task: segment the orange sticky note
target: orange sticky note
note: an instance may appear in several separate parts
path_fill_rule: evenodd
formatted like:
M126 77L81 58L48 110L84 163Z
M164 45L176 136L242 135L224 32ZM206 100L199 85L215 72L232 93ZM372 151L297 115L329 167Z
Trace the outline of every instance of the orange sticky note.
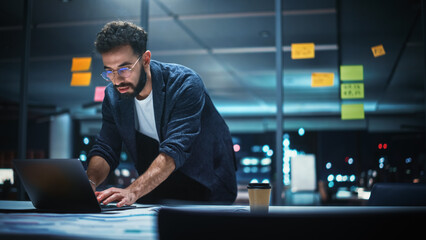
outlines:
M334 82L334 73L312 73L311 76L311 87L326 87L333 86Z
M379 45L371 47L372 52L375 58L381 56L385 55L386 53L382 44L380 45Z
M72 72L79 71L87 71L90 69L92 58L90 57L76 57L72 59L72 65L71 70Z
M71 86L89 86L90 84L91 76L91 72L78 72L76 73L72 73Z
M291 59L311 59L315 58L315 44L313 43L293 43L295 44L291 44Z
M94 101L97 102L102 102L104 98L105 94L105 90L106 86L97 86L95 89Z

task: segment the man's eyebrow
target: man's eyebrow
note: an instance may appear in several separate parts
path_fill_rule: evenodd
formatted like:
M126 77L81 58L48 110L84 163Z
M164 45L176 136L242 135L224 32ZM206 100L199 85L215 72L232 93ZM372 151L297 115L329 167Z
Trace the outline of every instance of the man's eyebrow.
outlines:
M124 62L119 65L118 66L118 67L129 66L127 65L132 65L132 63L128 62ZM105 66L104 65L104 69L113 69L111 67Z

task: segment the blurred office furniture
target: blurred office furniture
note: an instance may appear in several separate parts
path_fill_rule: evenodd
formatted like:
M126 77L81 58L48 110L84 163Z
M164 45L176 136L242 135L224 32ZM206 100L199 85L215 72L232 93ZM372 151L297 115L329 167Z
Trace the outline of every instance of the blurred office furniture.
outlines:
M284 205L287 206L317 206L321 205L320 195L318 192L314 191L300 191L294 192L289 189L288 188L285 192Z
M298 155L291 157L291 190L285 191L285 205L292 205L290 206L299 205L319 205L320 201L319 195L317 191L316 171L315 154L304 154L302 155Z
M50 116L49 137L49 158L72 158L72 116L68 113L64 113L54 116Z
M378 183L373 186L370 198L367 205L374 206L426 206L426 184L400 183Z
M291 182L292 180L291 188L292 192L306 191L311 192L315 192L317 183L316 180L316 171L315 154L307 154L305 155L296 155L291 158Z

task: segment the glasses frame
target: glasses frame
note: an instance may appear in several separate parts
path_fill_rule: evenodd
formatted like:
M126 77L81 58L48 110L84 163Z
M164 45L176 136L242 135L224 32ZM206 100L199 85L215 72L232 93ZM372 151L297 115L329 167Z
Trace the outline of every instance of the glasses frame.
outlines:
M126 78L130 77L130 75L127 77L122 76L120 73L121 71L125 70L129 70L131 72L142 57L141 55L136 61L130 68L126 67L121 68L117 70L106 70L104 71L100 74L103 79L109 82L112 82L115 78L115 72L120 76ZM113 74L114 74L114 78L110 79L110 78L106 76L110 73L107 73L110 72Z

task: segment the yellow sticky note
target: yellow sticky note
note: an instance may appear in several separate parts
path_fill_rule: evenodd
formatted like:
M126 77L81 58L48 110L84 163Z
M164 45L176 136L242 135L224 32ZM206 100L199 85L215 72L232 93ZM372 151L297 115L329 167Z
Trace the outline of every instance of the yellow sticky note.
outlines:
M349 120L364 119L365 117L364 108L364 104L342 104L341 107L341 119L344 120Z
M91 72L79 72L77 73L72 73L71 86L89 86L90 84L91 76Z
M92 58L90 57L77 57L72 59L72 65L71 70L72 72L79 71L87 71L90 69L91 63Z
M341 65L340 68L340 77L341 81L345 81L362 80L364 79L363 70L363 65Z
M311 87L326 87L333 86L334 82L334 73L312 73L311 76Z
M311 59L315 58L315 44L313 43L293 43L295 44L291 44L291 59Z
M345 84L341 84L341 99L363 99L364 97L364 83L343 83Z
M381 56L385 55L386 53L382 44L380 45L379 45L371 47L371 48L373 55L375 58Z

